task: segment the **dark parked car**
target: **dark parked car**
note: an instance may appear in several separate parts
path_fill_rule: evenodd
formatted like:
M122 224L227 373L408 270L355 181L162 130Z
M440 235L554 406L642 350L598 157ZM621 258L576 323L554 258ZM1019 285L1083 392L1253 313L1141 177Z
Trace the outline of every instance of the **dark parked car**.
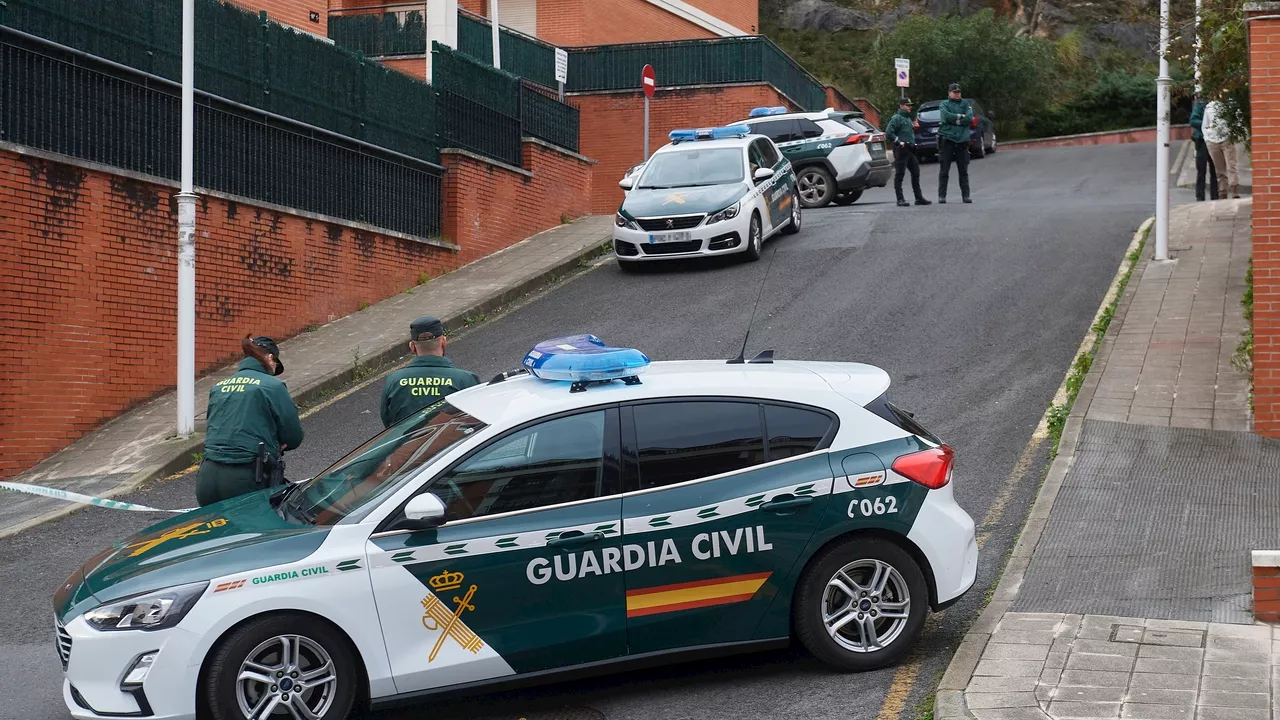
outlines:
M914 125L918 152L922 159L936 159L938 146L937 135L941 122L939 107L942 101L930 101L920 105ZM997 140L991 116L978 101L970 99L969 102L974 111L973 130L970 142L970 157L982 158L988 153L994 153L997 149Z

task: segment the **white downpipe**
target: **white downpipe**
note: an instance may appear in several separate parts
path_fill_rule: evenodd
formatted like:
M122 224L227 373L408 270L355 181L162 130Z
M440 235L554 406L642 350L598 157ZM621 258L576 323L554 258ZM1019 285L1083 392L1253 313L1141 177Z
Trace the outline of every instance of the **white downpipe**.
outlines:
M489 0L492 43L492 63L494 68L501 68L500 53L500 31L499 8L499 0Z

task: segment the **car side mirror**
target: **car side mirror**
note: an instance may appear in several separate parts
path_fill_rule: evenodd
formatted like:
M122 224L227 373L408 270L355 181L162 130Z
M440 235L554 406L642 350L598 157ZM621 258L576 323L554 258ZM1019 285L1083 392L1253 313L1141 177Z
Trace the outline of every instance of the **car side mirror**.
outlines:
M445 506L438 496L432 493L422 493L412 498L405 506L404 513L405 517L399 524L399 529L422 530L434 528L443 524L445 519Z
M634 184L634 179L630 177L627 177L620 180L618 184L621 188L625 190L629 190L633 188Z
M774 176L774 170L771 168L760 168L754 171L753 176L754 181L758 183L771 178Z

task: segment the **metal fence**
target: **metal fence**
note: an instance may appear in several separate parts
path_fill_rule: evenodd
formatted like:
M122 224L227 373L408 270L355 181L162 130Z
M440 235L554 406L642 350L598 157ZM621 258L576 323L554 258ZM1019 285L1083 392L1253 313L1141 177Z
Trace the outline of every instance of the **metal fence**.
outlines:
M440 167L200 92L197 96L195 124L196 184L204 188L359 222L420 237L438 236L441 228L441 182ZM3 140L171 180L179 178L180 96L177 84L0 27L0 136Z
M567 91L639 90L639 70L646 64L653 65L660 87L755 82L768 82L803 109L812 111L821 110L826 102L824 86L763 35L742 37L612 45L570 49Z
M580 126L579 108L560 102L551 92L540 85L527 81L522 81L520 85L520 118L524 134L533 136L574 152L579 152Z
M557 87L555 76L555 46L504 27L500 27L500 58L502 69L538 84L551 88ZM489 20L460 10L458 17L458 50L485 64L492 65L492 32Z
M434 95L426 84L345 49L217 0L197 0L196 87L217 96L430 161L439 160L434 135ZM181 3L174 0L9 0L0 3L0 24L171 80L180 80Z

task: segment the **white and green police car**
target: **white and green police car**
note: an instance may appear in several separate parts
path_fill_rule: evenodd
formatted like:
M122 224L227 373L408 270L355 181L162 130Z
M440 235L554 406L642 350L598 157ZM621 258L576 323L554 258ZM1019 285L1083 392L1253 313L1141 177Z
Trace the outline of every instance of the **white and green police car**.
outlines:
M805 208L822 207L834 202L843 206L856 202L867 188L886 186L893 173L892 157L887 152L885 135L865 120L860 112L840 111L829 108L821 112L799 113L778 106L755 108L749 112L749 118L735 123L748 125L753 133L769 137L792 163L796 174L800 200Z
M355 706L388 707L440 693L464 693L715 654L784 647L795 636L813 655L842 670L866 670L897 661L920 634L927 613L955 602L974 582L978 554L972 519L952 499L952 451L884 397L890 378L874 366L833 362L701 361L651 363L637 350L610 348L591 335L550 340L529 351L522 370L457 393L386 430L313 479L236 498L164 521L92 557L54 596L57 650L65 669L64 698L73 718L342 719Z
M764 241L777 232L798 233L802 223L795 178L788 160L768 138L750 135L745 125L671 131L671 143L657 150L645 163L618 182L627 194L616 215L612 242L620 268L633 271L639 262L742 253L751 261L760 258Z

